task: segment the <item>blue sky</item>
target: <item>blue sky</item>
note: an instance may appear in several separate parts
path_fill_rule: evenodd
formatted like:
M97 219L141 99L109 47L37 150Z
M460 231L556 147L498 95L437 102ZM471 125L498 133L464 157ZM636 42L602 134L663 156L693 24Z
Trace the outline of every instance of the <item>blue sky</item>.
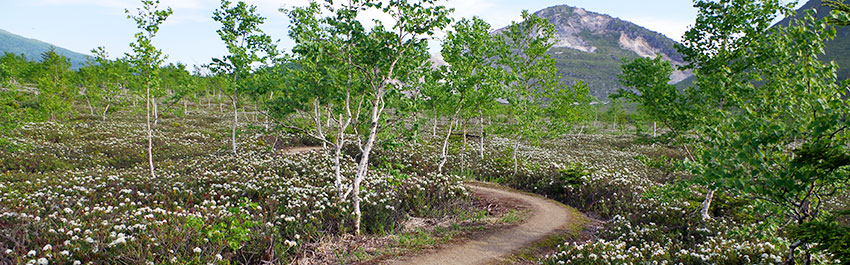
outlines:
M104 46L112 58L120 56L127 52L136 30L135 25L125 17L124 8L133 10L140 5L138 0L0 0L4 2L0 11L0 28L19 35L40 40L75 51L88 54L93 47ZM566 4L609 15L630 21L678 40L695 18L696 12L689 0L563 0L559 1L543 0L448 0L440 3L456 9L454 18L478 16L489 22L496 29L519 19L521 10L526 9L533 12L550 6ZM211 19L213 11L220 5L218 0L161 0L163 6L171 6L175 12L162 27L159 36L154 40L156 45L169 55L169 62L179 61L191 65L206 64L211 58L220 56L226 52L215 31L220 26ZM245 0L251 4L258 6L259 12L268 19L263 27L264 31L275 39L281 39L280 47L287 51L293 44L286 37L288 22L284 14L277 12L279 8L305 5L309 0ZM438 44L432 44L432 50L437 51Z

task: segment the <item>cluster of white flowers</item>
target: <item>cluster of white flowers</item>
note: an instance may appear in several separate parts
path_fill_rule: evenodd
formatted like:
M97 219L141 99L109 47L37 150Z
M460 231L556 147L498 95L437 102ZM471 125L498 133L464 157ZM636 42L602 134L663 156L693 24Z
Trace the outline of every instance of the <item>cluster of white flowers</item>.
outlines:
M664 232L665 228L656 224L634 225L624 217L618 215L610 221L606 231L602 232L600 239L593 241L573 243L566 243L558 247L558 252L544 258L544 264L706 264L782 264L783 260L782 253L787 250L787 247L776 247L781 244L785 246L785 242L779 242L775 244L755 238L732 237L720 232L733 230L732 223L718 222L708 228L697 229L703 231L689 237L691 241L699 241L694 243L681 242ZM694 237L700 237L705 239L698 240Z
M151 177L144 167L142 142L136 140L146 132L132 122L96 122L75 124L39 123L27 124L18 130L16 141L33 148L25 152L3 153L4 159L21 162L22 169L11 172L13 177L0 179L0 219L4 224L0 233L24 229L32 231L42 245L8 246L0 244L5 257L42 264L41 260L62 264L75 264L82 260L100 260L111 264L124 260L148 260L155 263L168 262L171 258L200 253L205 261L214 262L228 256L232 244L216 237L222 224L242 223L247 230L249 240L237 241L237 246L270 245L253 239L272 240L295 249L318 237L318 233L337 226L340 218L350 218L351 200L340 200L334 182L333 157L325 152L285 155L267 148L271 142L258 132L240 135L241 149L239 157L217 150L229 140L216 136L227 132L227 122L222 120L209 124L199 120L182 122L180 128L160 127L154 137L157 142L157 177ZM407 204L415 204L426 196L439 196L439 202L448 204L467 195L462 186L462 179L456 176L430 174L401 180L377 168L372 170L362 184L364 215L396 216L400 210L411 211ZM342 165L343 185L350 186L357 164L347 156ZM37 175L28 171L29 161L38 164ZM246 199L256 206L246 206L241 203ZM144 245L147 251L135 251Z

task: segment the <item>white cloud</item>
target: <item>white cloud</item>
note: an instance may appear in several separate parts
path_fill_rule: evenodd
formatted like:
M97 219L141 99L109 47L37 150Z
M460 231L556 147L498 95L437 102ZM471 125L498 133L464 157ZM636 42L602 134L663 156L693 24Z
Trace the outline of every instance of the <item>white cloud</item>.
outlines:
M160 7L170 7L175 10L180 9L204 9L205 5L209 5L209 3L218 3L214 1L190 0L160 0ZM136 5L140 5L137 2Z
M681 38L688 28L688 27L693 21L668 19L652 17L636 17L632 18L628 18L629 21L646 28L660 33L676 41L681 41Z

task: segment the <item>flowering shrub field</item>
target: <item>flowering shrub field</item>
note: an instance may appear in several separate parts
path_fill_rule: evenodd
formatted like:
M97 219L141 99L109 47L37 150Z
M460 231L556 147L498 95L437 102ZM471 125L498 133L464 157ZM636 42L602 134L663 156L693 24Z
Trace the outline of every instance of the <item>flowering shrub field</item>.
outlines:
M226 125L223 121L203 116L196 119L166 119L161 121L154 138L156 145L157 177L146 175L141 126L133 122L91 122L84 120L67 124L43 123L27 124L12 134L14 147L1 151L0 204L0 264L84 264L91 263L219 264L240 263L255 264L265 261L288 263L304 242L312 242L325 233L345 232L349 228L351 206L348 200L341 201L335 188L331 155L318 151L300 154L284 154L271 148L271 143L259 133L244 133L239 157L227 152ZM405 215L428 215L468 197L459 177L446 175L424 174L413 177L375 167L363 184L364 229L368 232L380 232L393 229ZM354 161L343 162L344 173L351 176L355 168ZM281 142L293 140L283 136Z
M754 213L750 204L722 196L716 199L712 211L715 218L709 221L702 221L698 213L703 190L695 187L675 187L670 180L688 178L676 165L684 155L678 148L660 144L641 143L632 136L598 135L571 135L558 139L549 139L538 145L520 144L522 166L515 175L509 150L515 145L513 140L496 137L488 140L483 160L478 153L478 146L473 143L463 154L459 145L455 145L448 164L449 171L503 184L544 195L567 204L603 221L603 226L592 241L582 242L569 241L562 244L551 254L541 258L542 264L781 264L791 244L776 227L762 223L752 223ZM815 260L823 264L841 264L828 255L815 255ZM413 154L427 152L427 148L415 147L405 152ZM840 208L843 204L840 197L830 201ZM678 196L669 196L669 192L679 192Z

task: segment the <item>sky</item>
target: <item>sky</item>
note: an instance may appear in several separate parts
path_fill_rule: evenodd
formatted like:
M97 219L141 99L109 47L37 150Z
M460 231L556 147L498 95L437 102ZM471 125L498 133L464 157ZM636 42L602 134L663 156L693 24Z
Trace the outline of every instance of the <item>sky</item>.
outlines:
M119 57L130 50L129 43L134 40L133 36L137 30L134 23L127 18L124 9L134 10L141 5L138 0L0 0L0 28L18 35L43 41L80 53L89 54L91 49L102 46L106 48L111 58ZM694 21L696 13L690 0L526 0L446 0L439 3L455 9L454 18L478 16L491 24L495 30L520 19L521 10L537 11L552 6L565 4L624 19L665 35L675 40L680 40L682 35ZM170 57L166 61L195 65L207 64L215 57L221 57L226 51L216 32L220 25L211 18L214 11L221 3L217 0L161 0L161 6L170 6L175 13L167 19L153 43ZM244 0L250 4L256 5L260 14L268 18L262 29L274 39L279 41L280 50L288 51L294 44L287 37L288 18L277 9L307 5L308 0ZM438 53L439 42L435 41L431 46L432 53Z

